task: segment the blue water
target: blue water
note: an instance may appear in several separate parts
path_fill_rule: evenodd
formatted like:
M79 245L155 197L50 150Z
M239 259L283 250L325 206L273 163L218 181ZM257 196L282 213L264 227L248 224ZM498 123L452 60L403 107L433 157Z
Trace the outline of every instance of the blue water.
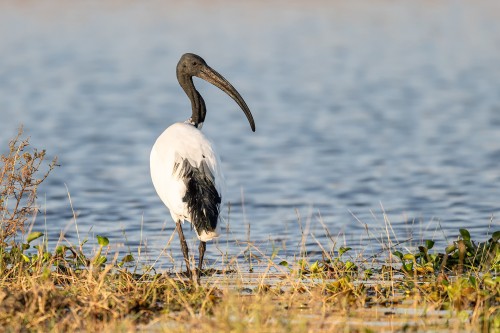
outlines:
M459 228L467 228L482 241L489 230L499 229L500 195L500 6L494 1L378 2L260 2L248 4L227 1L176 3L75 4L56 2L0 5L0 139L3 152L21 124L35 147L47 149L49 156L57 155L61 164L40 189L38 201L42 211L33 228L46 232L53 247L64 230L63 243L79 241L72 214L76 214L80 240L89 238L90 249L95 245L95 233L110 237L113 252L131 250L142 264L152 262L161 270L183 261L176 236L162 253L174 229L169 213L155 193L149 175L149 151L157 136L170 124L190 117L189 102L175 79L175 66L181 54L194 51L233 83L246 100L255 117L257 132L252 133L244 116L235 103L216 88L196 79L195 83L207 103L208 115L203 130L215 143L223 159L230 213L223 211L229 227L214 246L208 246L207 259L216 266L223 254L242 256L248 239L268 255L277 246L284 255L298 252L303 230L309 232L305 242L308 251L318 251L320 242L327 250L333 245L322 225L328 229L338 246L347 243L359 253L378 251L380 239L387 240L387 232L394 243L412 238L401 246L416 245L422 239L433 238L440 247L456 239ZM193 231L186 231L192 247L196 244Z

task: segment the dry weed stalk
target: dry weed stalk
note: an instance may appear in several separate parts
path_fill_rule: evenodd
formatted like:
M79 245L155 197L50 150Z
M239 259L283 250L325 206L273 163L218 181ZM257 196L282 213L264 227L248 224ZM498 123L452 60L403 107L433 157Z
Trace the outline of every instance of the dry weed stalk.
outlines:
M29 145L29 138L21 139L24 130L20 128L16 137L9 142L9 152L5 155L1 155L0 174L0 245L6 245L11 238L16 236L18 232L24 233L24 226L27 219L38 211L35 203L38 187L48 176L53 169L57 166L57 158L54 158L49 164L47 171L39 178L39 171L46 157L45 150L39 151L35 148L31 152L26 150Z

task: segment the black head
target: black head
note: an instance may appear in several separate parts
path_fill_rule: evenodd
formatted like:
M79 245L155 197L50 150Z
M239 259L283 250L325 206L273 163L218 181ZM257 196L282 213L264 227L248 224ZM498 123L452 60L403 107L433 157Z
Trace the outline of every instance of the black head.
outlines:
M196 127L205 120L206 109L205 104L203 99L199 93L194 87L192 80L193 75L198 77L216 86L230 96L241 108L245 114L250 124L252 131L255 131L255 123L252 115L248 107L243 99L238 92L225 78L210 67L206 63L202 58L197 55L191 53L187 53L182 56L177 65L177 77L179 82L191 101L192 107L192 115L191 120Z
M202 58L197 55L190 53L185 53L180 59L177 65L177 75L181 74L182 75L194 76L198 76L202 67L203 66L207 66L206 62Z

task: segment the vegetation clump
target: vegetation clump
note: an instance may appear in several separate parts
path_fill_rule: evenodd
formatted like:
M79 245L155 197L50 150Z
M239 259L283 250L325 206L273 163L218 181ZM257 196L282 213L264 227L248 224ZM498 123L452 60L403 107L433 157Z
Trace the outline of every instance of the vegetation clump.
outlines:
M22 127L16 136L9 144L9 152L5 155L1 155L0 161L0 245L4 245L20 232L24 233L25 221L36 213L36 209L34 205L38 187L48 176L57 164L56 158L49 164L48 169L45 174L39 176L39 170L46 157L45 150L39 151L35 148L32 153L25 150L29 145L29 139L21 140Z
M222 270L206 269L201 284L195 284L180 274L154 274L149 271L138 274L125 266L135 263L134 254L128 253L123 258L111 257L109 240L104 236L96 236L98 249L86 250L87 239L77 246L61 245L50 251L47 240L42 231L26 232L25 222L36 215L35 201L37 189L56 165L56 159L48 164L48 171L41 176L37 176L45 158L45 152L28 152L29 140L20 140L21 132L9 145L9 153L2 157L0 199L0 326L6 331L63 331L76 330L131 331L143 329L167 332L269 331L276 332L335 331L371 332L381 329L407 331L439 330L500 331L500 231L494 232L485 242L475 243L466 229L459 229L460 237L441 252L433 252L435 242L426 239L414 250L392 250L385 252L385 260L346 259L352 249L348 247L333 248L330 253L322 248L321 258L313 258L301 252L296 258L283 260L275 250L271 256L266 256L249 241L248 246L261 255L259 265L234 265L236 258Z

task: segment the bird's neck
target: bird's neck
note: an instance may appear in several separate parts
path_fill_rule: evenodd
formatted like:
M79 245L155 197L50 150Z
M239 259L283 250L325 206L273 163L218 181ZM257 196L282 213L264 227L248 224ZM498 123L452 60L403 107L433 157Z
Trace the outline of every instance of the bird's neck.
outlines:
M192 109L192 114L191 118L186 121L187 122L200 129L205 119L206 112L206 108L205 103L202 97L199 93L195 88L191 76L183 75L177 75L179 83L183 89L190 100Z

